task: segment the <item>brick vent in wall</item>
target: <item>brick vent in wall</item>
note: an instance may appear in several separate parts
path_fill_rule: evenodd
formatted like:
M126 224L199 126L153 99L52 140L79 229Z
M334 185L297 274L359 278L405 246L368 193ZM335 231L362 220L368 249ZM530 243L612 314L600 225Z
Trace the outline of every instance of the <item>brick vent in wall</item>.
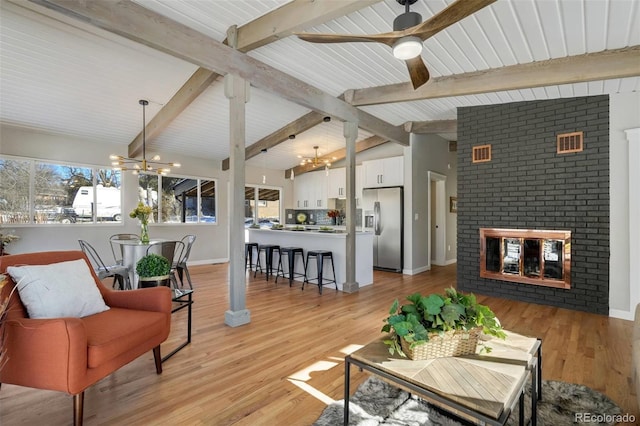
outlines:
M607 95L588 97L524 102L496 105L458 108L458 215L458 242L457 283L460 290L535 303L608 315L609 294L609 99ZM568 230L572 231L571 289L560 289L479 278L479 228L494 228ZM557 134L583 131L583 151L569 154L557 154ZM492 145L492 162L472 163L472 147L485 144Z

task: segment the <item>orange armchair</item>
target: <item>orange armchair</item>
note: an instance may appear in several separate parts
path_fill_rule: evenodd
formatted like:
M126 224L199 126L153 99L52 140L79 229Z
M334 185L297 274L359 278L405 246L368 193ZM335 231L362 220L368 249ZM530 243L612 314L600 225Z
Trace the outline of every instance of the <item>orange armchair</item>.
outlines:
M159 375L162 371L160 345L169 336L171 317L171 293L169 287L158 287L127 291L114 291L103 285L93 271L86 256L80 251L59 251L0 256L0 273L5 273L8 266L35 265L44 265L71 260L84 259L106 304L110 309L100 313L80 318L30 319L16 289L9 303L6 318L3 324L6 363L0 370L0 383L12 384L41 389L62 391L73 395L74 407L73 416L75 425L82 425L84 390L90 386L148 351L153 349L156 371ZM7 296L15 284L12 280L2 290L1 301Z

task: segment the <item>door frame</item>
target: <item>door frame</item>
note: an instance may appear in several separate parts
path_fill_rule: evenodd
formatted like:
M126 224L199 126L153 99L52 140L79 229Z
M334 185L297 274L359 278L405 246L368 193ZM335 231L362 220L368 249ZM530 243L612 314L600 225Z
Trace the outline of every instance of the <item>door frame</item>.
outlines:
M432 264L440 266L446 265L446 211L447 207L446 192L446 176L433 171L428 171L427 198L427 223L428 259L428 268L430 269ZM435 237L435 253L431 254L433 249L431 242L432 216L431 212L432 208L431 203L432 198L431 187L432 182L436 183L435 197L436 201L435 210L436 221L441 223Z

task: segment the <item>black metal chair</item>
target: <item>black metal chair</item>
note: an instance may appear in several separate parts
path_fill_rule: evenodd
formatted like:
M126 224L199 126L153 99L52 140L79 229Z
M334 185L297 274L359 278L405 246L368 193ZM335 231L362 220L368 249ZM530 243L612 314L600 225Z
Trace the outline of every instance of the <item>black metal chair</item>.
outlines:
M110 277L114 277L113 288L116 288L116 283L119 284L121 290L131 289L129 270L126 266L117 264L113 265L106 265L97 252L94 247L84 240L78 240L81 249L88 257L99 279L104 279Z
M277 283L279 277L288 278L290 288L292 285L294 277L306 277L306 267L304 259L304 252L302 248L298 247L280 247L280 255L275 282ZM304 269L304 273L295 272L295 266L296 254L300 254ZM286 258L288 262L288 272L285 272L282 260Z
M310 283L310 281L316 281L319 289L319 293L322 294L323 285L333 283L336 287L336 292L338 289L335 277L336 277L332 253L331 251L323 250L308 250L305 265L305 279L303 283L302 290L304 290L305 283ZM315 257L317 266L317 275L314 279L307 276L309 257ZM324 260L327 259L331 261L331 267L333 274L333 278L330 280L324 280L323 274Z
M268 282L269 276L273 275L273 256L276 251L280 257L280 246L271 244L260 244L258 248L258 255L256 262L260 264L260 254L263 250L265 253L265 277ZM257 268L254 272L254 279L257 272ZM263 268L260 266L261 272Z
M259 260L259 244L252 242L245 242L245 272L248 266L249 270L253 270L257 271L259 267L261 273L262 271L261 266ZM253 255L254 249L256 252L256 263L253 262Z
M110 237L110 244L114 259L116 262L116 264L123 265L122 246L114 242L119 240L140 241L139 235L135 234L125 233L115 234Z
M180 286L184 287L183 275L186 275L187 281L190 289L193 289L192 283L189 271L187 267L187 263L190 253L191 249L196 238L196 235L187 235L181 239L183 245L183 249L179 255L177 261L173 263L172 268L177 274L180 281Z

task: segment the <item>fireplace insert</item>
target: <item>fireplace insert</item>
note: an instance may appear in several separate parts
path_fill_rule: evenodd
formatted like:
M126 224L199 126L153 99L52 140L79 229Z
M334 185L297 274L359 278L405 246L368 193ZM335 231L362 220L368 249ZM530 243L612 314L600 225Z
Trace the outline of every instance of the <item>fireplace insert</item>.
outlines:
M512 229L480 228L480 276L485 278L562 288L570 288L571 231L543 230L524 230Z

